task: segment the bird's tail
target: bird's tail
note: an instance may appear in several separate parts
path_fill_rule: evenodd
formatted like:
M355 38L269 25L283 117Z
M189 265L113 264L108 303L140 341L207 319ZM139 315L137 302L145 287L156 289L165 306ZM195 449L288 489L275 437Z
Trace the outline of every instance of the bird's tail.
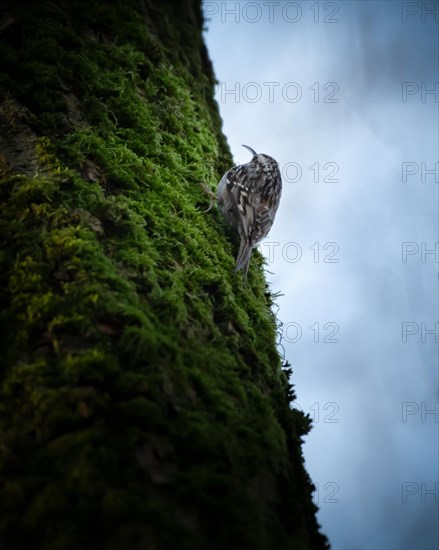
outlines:
M252 248L249 243L245 238L241 238L241 242L239 251L236 263L235 272L242 270L244 274L244 279L246 279L250 260L251 256Z

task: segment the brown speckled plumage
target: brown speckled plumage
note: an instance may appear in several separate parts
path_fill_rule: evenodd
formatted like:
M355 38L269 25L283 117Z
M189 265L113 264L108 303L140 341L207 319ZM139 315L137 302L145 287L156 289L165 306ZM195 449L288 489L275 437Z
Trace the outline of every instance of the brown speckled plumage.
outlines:
M249 163L236 166L227 171L220 181L217 191L218 205L224 217L239 233L241 240L240 248L237 258L235 271L241 270L247 275L252 248L260 242L268 233L272 227L281 197L282 183L279 167L275 159L265 154L257 154L252 148L243 145L252 152L253 158Z

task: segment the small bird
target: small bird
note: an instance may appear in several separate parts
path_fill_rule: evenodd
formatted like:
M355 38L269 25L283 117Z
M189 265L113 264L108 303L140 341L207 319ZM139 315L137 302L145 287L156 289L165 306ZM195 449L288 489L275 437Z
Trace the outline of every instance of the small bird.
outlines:
M238 231L241 240L240 247L236 262L235 272L242 270L246 279L252 250L269 232L273 224L280 200L282 188L282 180L278 164L275 159L265 154L257 154L250 146L242 145L252 153L253 157L251 161L246 164L235 166L225 173L219 183L217 191L217 197L218 205L223 215L230 225Z

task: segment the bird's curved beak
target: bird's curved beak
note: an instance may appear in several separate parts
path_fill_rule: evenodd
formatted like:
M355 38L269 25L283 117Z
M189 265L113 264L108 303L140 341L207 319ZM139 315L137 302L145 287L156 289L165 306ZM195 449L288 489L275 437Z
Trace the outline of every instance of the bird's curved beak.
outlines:
M252 148L246 145L242 144L242 146L249 150L252 154L254 156L258 155L257 154Z

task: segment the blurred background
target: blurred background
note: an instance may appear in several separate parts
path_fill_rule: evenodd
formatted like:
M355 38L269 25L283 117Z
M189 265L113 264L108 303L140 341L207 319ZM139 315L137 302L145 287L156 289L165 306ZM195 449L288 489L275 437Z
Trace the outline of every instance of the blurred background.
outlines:
M274 227L259 249L267 257L267 277L274 293L279 293L277 315L282 325L278 349L293 366L298 407L313 418L315 424L304 445L306 466L316 486L315 498L322 528L336 550L431 550L439 548L439 379L438 346L439 341L438 282L439 251L438 214L439 2L384 1L290 2L204 2L206 40L218 81L216 96L224 123L224 130L238 164L251 160L242 143L278 159L283 175L283 196Z

